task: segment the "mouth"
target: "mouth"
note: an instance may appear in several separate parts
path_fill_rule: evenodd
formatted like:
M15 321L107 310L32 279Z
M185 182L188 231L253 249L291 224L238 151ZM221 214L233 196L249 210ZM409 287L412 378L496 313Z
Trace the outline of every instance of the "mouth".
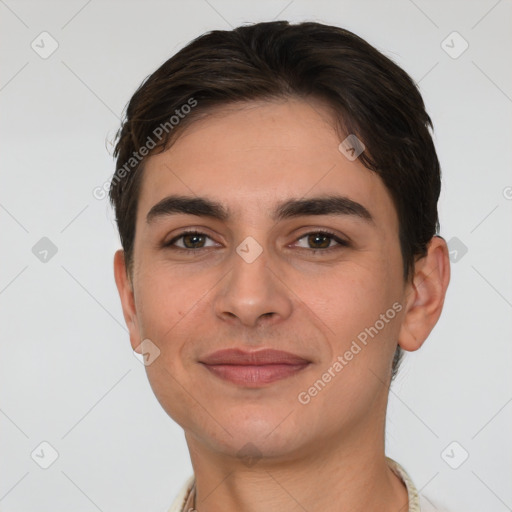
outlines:
M260 350L256 352L248 352L238 349L226 349L211 354L199 361L203 365L214 375L223 380L245 387L258 387L293 376L307 367L311 361L287 352L268 349Z

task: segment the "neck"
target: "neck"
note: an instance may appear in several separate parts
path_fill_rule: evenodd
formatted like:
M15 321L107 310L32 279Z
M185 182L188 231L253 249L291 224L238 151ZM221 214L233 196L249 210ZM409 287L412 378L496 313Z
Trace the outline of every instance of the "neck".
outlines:
M263 457L249 466L235 456L229 456L212 450L190 434L186 434L196 481L195 509L199 512L238 512L242 510L249 512L280 512L284 510L321 510L325 512L360 512L372 509L382 512L408 512L408 496L404 484L392 471L387 464L384 452L384 434L383 429L380 436L370 430L366 432L359 431L356 439L322 439L322 445L301 449L301 453L277 459Z

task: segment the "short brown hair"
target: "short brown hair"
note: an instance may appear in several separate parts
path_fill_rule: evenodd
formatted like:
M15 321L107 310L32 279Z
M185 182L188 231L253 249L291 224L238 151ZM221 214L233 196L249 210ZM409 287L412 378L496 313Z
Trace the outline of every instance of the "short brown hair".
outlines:
M406 72L364 40L348 30L313 22L291 24L286 21L274 21L243 26L227 31L214 30L198 37L169 59L143 81L129 102L114 151L117 162L109 193L115 214L130 278L133 270L133 250L138 198L144 162L150 155L166 150L178 134L195 119L212 109L235 102L281 98L319 99L324 101L336 115L342 132L356 135L366 148L359 158L366 167L378 174L391 194L399 218L399 238L403 262L403 278L407 281L413 272L415 259L426 254L428 242L439 230L437 203L440 192L440 166L429 129L434 129L416 84ZM392 366L394 378L401 358L401 348L397 347ZM178 123L172 123L171 116L179 117ZM165 135L157 130L166 126ZM155 131L162 136L155 142ZM138 154L145 147L146 157ZM147 150L151 139L151 151Z

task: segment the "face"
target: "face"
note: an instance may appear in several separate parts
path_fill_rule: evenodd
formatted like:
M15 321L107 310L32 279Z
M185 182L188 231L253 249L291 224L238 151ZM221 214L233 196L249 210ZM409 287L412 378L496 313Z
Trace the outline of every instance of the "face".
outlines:
M393 355L403 318L408 289L403 280L397 216L391 197L378 176L339 150L340 141L328 110L319 104L291 101L251 103L227 107L191 124L168 151L147 159L138 205L134 254L133 295L122 300L133 348L139 350L143 339L149 356L146 371L154 393L166 412L185 429L188 440L218 453L235 456L248 442L266 457L286 457L321 450L327 439L347 441L382 427ZM116 272L117 287L122 288L122 272ZM211 355L224 349L238 349L229 354ZM182 202L166 200L170 196L181 196Z

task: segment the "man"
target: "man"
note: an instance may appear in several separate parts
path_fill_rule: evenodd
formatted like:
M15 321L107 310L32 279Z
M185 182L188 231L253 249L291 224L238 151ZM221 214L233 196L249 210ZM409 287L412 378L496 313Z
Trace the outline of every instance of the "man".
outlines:
M385 456L384 433L389 385L398 368L401 352L419 350L440 316L450 275L447 243L437 235L440 168L429 130L432 124L416 86L404 71L352 32L316 23L290 24L282 21L240 27L232 31L215 31L197 38L148 77L131 98L116 146L117 168L110 190L123 248L114 255L115 277L133 349L144 355L149 382L162 407L184 430L194 471L170 510L224 511L420 511L417 490L402 466Z

